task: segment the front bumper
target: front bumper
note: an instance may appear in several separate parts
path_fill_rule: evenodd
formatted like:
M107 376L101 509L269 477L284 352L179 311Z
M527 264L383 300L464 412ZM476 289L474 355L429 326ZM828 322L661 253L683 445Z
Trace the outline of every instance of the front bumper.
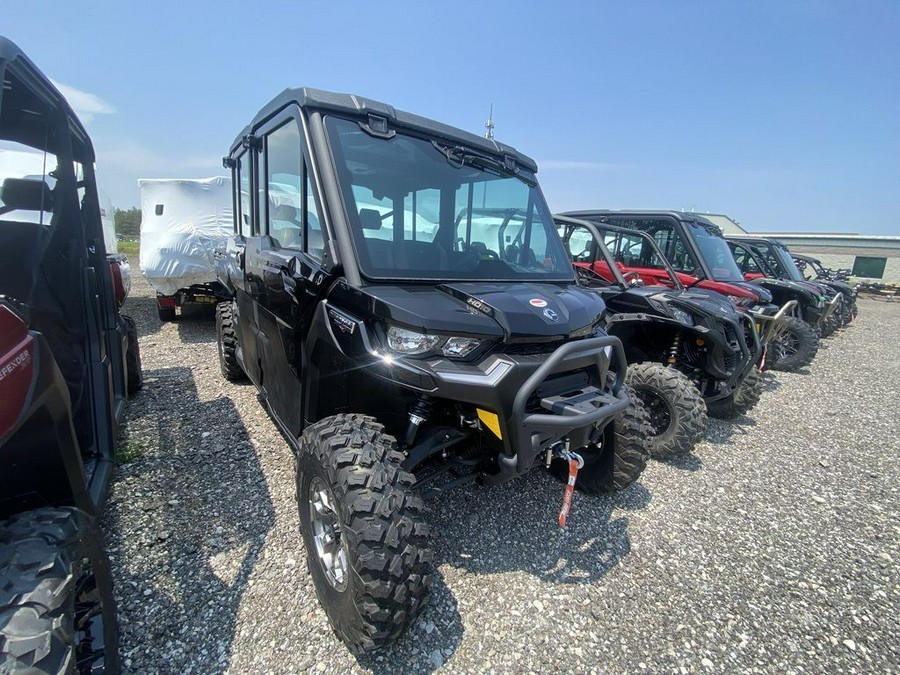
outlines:
M731 395L740 385L761 358L762 349L755 323L749 315L740 312L737 320L723 319L727 327L726 336L730 353L727 358L725 377L716 383L715 391L705 393L704 397L707 402L718 400Z
M476 364L461 363L442 358L424 361L380 355L381 363L371 370L378 376L441 399L472 405L497 415L502 433L503 452L498 455L497 473L484 477L487 483L504 482L531 469L538 455L559 442L568 439L573 450L582 447L615 416L624 411L630 402L623 386L627 363L623 346L617 337L605 335L563 343L549 355L525 356L499 353L491 355ZM590 376L568 378L590 372Z
M798 304L797 300L790 300L773 314L768 314L765 309L757 311L750 310L750 313L754 320L759 334L759 339L761 344L766 347L777 339L784 333L786 325L786 318L791 315L794 309Z

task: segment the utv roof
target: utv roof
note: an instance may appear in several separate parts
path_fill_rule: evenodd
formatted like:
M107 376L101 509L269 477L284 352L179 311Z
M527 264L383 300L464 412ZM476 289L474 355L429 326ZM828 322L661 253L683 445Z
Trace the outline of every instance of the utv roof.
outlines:
M602 216L649 217L671 217L684 222L695 222L721 235L721 229L716 224L699 214L688 212L669 210L635 209L622 209L618 210L604 209L572 211L559 214L577 218L588 218Z
M14 42L0 35L0 76L2 83L0 98L8 94L9 88L10 71L14 71L15 75L27 81L30 87L44 104L68 119L68 125L77 144L73 149L76 160L83 163L95 161L93 146L87 133L74 111L65 98L42 72ZM44 135L46 131L42 125L28 124L4 125L0 139L14 141L33 147L41 147L48 142ZM49 150L56 152L52 139L47 146Z
M391 126L398 127L461 144L499 156L512 156L519 164L533 172L538 170L534 160L512 147L424 117L396 109L388 104L359 96L304 87L284 90L261 109L250 124L237 136L230 149L231 154L238 149L244 136L256 129L289 104L294 103L303 108L314 109L364 119L370 114L386 118Z
M560 214L573 217L584 217L606 215L645 217L662 216L672 217L684 221L695 221L716 226L711 221L699 214L672 210L636 209L592 209L588 210L571 211Z
M774 238L752 235L734 235L730 234L725 237L730 240L744 242L750 244L762 242L787 249L786 245Z

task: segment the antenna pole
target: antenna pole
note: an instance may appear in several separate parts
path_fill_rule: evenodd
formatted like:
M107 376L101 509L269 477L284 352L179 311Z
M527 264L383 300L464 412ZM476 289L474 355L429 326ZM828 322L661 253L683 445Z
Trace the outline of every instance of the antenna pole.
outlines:
M491 102L490 109L489 118L485 124L486 131L484 137L489 140L494 140L494 129L495 125L493 121L493 106Z

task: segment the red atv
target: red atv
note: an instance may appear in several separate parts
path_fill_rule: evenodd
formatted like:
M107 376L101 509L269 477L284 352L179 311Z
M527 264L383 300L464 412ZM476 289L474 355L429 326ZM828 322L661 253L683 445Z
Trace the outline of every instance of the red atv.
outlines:
M61 94L16 45L0 36L0 72L4 84L0 97L0 140L16 154L38 154L40 173L9 171L16 163L3 163L5 175L0 175L0 672L93 673L118 671L116 618L109 565L96 521L113 471L118 428L128 394L136 392L142 384L135 323L119 311L128 289L119 259L106 255L94 168L94 152L87 133Z

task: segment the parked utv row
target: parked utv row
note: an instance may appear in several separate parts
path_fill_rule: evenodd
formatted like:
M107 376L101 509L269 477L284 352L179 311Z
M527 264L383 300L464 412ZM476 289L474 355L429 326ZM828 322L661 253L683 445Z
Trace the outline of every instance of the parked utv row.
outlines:
M364 98L309 89L288 89L267 104L235 139L223 161L232 178L233 234L216 257L216 324L221 372L228 381L249 381L294 452L298 512L311 578L335 632L355 653L377 649L402 635L429 601L432 556L423 500L470 482L496 486L542 467L564 482L558 524L565 528L576 490L592 495L625 488L637 479L651 456L662 459L688 453L705 434L708 415L730 419L748 413L759 401L765 368L798 369L813 359L819 334L856 315L852 293L836 279L806 281L781 246L767 240L726 240L710 222L692 213L597 210L552 216L537 182L535 161L511 147ZM135 325L120 313L122 277L107 262L100 230L90 139L55 88L14 45L0 39L2 138L45 152L55 169L40 177L4 178L0 213L10 259L1 266L0 333L0 443L4 471L0 533L0 672L117 672L117 636L108 565L96 524L115 455L116 434L125 396L141 387Z

